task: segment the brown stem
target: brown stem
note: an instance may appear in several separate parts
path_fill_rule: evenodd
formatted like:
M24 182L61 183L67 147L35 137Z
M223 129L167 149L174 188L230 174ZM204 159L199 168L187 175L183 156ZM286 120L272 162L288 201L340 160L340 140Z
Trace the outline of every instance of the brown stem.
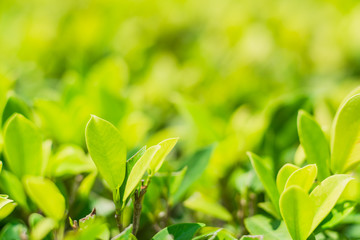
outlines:
M117 225L118 228L120 233L123 231L122 218L121 209L116 208L115 215L115 217Z
M132 233L135 237L139 228L142 206L143 199L147 189L147 185L145 186L141 186L141 188L140 193L137 189L135 192L134 197L134 203L133 222L133 229Z

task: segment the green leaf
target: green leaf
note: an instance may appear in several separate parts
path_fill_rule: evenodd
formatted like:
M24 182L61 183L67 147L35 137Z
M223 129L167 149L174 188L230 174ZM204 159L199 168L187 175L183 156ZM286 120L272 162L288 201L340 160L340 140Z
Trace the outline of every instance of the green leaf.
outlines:
M53 219L49 218L43 218L38 222L32 230L30 235L30 239L35 240L41 240L45 238L57 225L57 224Z
M0 220L1 220L8 216L14 209L17 205L13 200L9 199L6 197L0 197Z
M245 219L245 225L247 230L253 235L263 235L263 240L291 240L291 236L289 234L287 230L284 222L279 220L274 220L270 218L266 217L262 215L256 215Z
M345 188L352 178L348 175L338 174L340 175L334 175L329 177L323 181L311 192L310 197L311 201L314 203L315 209L315 214L314 219L312 224L312 228L311 233L317 227L330 212L335 205Z
M122 232L111 239L112 240L127 240L131 239L132 232L133 228L133 225L131 224L126 228L125 228Z
M134 166L143 155L145 154L146 150L146 146L144 146L134 154L131 158L127 160L126 165L126 180L129 175L130 175L131 171Z
M243 236L239 239L242 240L251 240L255 239L262 240L264 239L263 236L259 235L261 236L257 235L247 235Z
M135 164L131 171L127 180L123 198L123 202L127 201L126 200L134 190L139 183L145 173L149 167L150 163L156 152L161 148L158 144L147 149L146 151L141 157Z
M56 185L50 180L45 178L39 177L32 177L28 176L30 177L25 177L24 182L25 189L32 201L36 203L39 208L49 217L53 218L55 220L60 221L64 217L65 209L65 200L63 196L60 192Z
M321 228L324 229L333 228L353 212L356 206L356 203L354 202L344 202L340 204L338 204L336 205L322 223ZM325 220L325 224L324 222Z
M19 114L15 114L9 119L5 125L4 132L4 146L6 158L6 162L13 173L20 178L25 175L31 175L38 176L43 174L45 169L43 158L42 149L42 137L38 130L32 122L23 116Z
M184 168L179 171L175 172L171 172L170 176L169 177L169 184L170 194L171 196L175 194L180 187L183 180L187 171L187 166L184 167Z
M255 154L248 152L248 155L250 159L251 163L264 187L266 192L270 198L276 209L279 213L279 194L274 178L274 174L273 169L269 164L269 163Z
M98 172L92 172L84 178L80 184L80 185L77 191L77 195L78 195L80 199L87 199L93 186L96 179L97 173Z
M314 183L315 180L317 175L317 168L315 164L311 164L304 167L293 172L286 182L285 189L295 185L300 187L307 193L308 193Z
M349 98L339 109L335 117L332 130L331 149L332 149L331 160L331 170L335 173L344 173L353 168L359 163L360 159L360 143L359 139L360 135L360 93Z
M293 239L294 240L306 240L312 231L312 221L314 217L315 213L315 208L314 204L304 189L296 185L293 185L286 189L282 194L280 198L280 208L281 214L284 220L288 230Z
M0 239L17 240L23 240L25 235L26 237L27 235L27 229L26 225L17 220L17 221L12 222L8 223L1 229L0 238Z
M74 145L67 145L61 147L52 158L49 164L50 171L52 176L58 177L70 175L75 175L83 173L90 172L94 171L96 168L92 161L85 154L82 148L78 146Z
M228 211L228 210L219 204L210 199L207 198L199 193L194 193L191 197L184 201L184 206L195 211L204 213L211 216L228 222L232 220L232 216Z
M106 223L104 223L101 221L95 221L93 224L84 229L77 231L71 231L67 232L67 234L65 238L65 240L87 240L91 239L102 240L106 240L110 239L110 233Z
M125 176L126 166L126 150L125 145L118 130L109 122L93 115L86 126L85 138L86 136L86 142L90 155L96 166L101 175L109 185L113 189L120 187L123 181Z
M210 158L212 154L214 148L214 144L209 146L201 149L197 151L193 154L187 157L183 160L184 164L182 165L180 169L181 169L186 166L187 166L187 170L185 174L184 178L180 186L174 195L171 196L170 203L171 205L176 203L181 200L181 199L186 192L193 183L201 177L207 166Z
M317 122L307 113L305 111L301 110L298 115L298 130L300 142L303 147L308 163L316 164L318 168L318 172L320 181L321 181L330 176L329 168L328 164L330 160L330 150L329 145L323 132L321 128Z
M266 201L267 202L262 202L258 203L258 206L266 212L274 217L278 219L281 219L280 213L277 212L272 202Z
M288 179L292 173L299 169L299 167L289 163L288 163L284 165L279 171L276 178L276 183L279 194L281 194L283 191L285 187L286 183Z
M9 97L4 108L2 116L2 127L8 119L15 113L18 113L24 116L29 119L31 118L31 111L26 102L14 94L10 96Z
M151 172L152 175L157 172L158 172L164 161L166 157L174 147L177 142L179 138L170 138L163 141L158 144L159 146L160 144L161 148L155 155L150 164L150 168Z
M191 239L194 240L238 240L227 230L222 228L212 227L204 227L198 230L196 235L200 235L193 238Z
M24 190L23 185L21 182L15 175L8 171L5 170L1 173L0 178L0 185L3 190L22 207L29 211L29 207L28 207L26 195Z
M176 224L163 229L154 236L153 236L152 240L163 240L167 239L180 240L187 240L191 239L200 228L205 226L205 224L199 223L182 223L180 224Z

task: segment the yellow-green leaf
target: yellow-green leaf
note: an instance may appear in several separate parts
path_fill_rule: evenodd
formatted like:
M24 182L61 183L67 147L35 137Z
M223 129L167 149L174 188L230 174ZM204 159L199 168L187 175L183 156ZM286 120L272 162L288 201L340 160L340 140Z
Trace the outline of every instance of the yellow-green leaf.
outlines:
M317 165L319 178L321 181L330 176L329 168L328 164L330 160L330 150L329 145L323 132L321 128L317 122L306 112L301 110L298 115L298 131L301 144L303 147L308 163L315 164Z
M0 220L1 220L8 216L14 209L17 205L13 200L7 198L7 196L3 197L2 195L0 198Z
M299 169L299 167L295 165L288 163L287 163L280 169L277 175L276 182L277 188L280 194L282 193L285 187L286 183L288 179L292 173Z
M332 130L331 148L332 152L331 159L331 170L335 173L344 173L355 166L360 162L360 104L360 93L349 98L339 109L336 115L334 120L334 124Z
M280 198L280 208L281 214L284 220L288 230L293 240L306 240L311 233L312 220L313 220L315 213L315 208L314 204L311 200L307 193L299 186L293 185L286 189L285 189Z
M4 130L4 146L6 158L6 162L13 173L20 178L25 175L33 175L38 176L43 174L44 167L43 164L44 164L42 150L42 137L39 131L31 121L27 119L23 116L19 114L15 114L6 122Z
M314 204L316 212L312 225L312 232L322 221L330 212L335 205L348 183L353 179L349 175L340 174L334 175L329 177L323 181L311 192L310 197L311 200Z
M25 177L24 182L25 189L32 201L36 203L36 204L47 216L52 218L57 221L61 220L64 216L65 210L65 200L63 196L60 192L56 185L50 180L45 178L40 177L36 177L28 176L30 177Z
M147 170L149 167L150 163L158 150L161 149L161 145L156 145L147 149L146 151L141 157L135 164L133 167L127 180L123 198L123 202L127 201L126 200L130 195L139 183L144 174Z
M292 186L296 185L300 187L307 193L311 188L314 183L315 180L317 175L317 168L315 164L311 164L297 170L291 174L286 183L285 188L286 189Z
M271 165L266 161L255 154L249 152L248 155L252 164L252 165L255 170L257 175L262 183L264 187L266 192L270 198L271 201L278 212L279 212L279 193L275 182L273 169Z
M118 130L109 122L96 116L92 116L87 125L85 134L86 138L86 142L90 155L96 166L99 172L112 189L115 189L121 186L125 176L126 164L126 148L121 136Z
M157 151L157 152L150 163L150 166L151 174L158 172L164 161L166 157L170 152L176 144L179 138L170 138L163 141L158 144L159 145L161 146L161 149Z

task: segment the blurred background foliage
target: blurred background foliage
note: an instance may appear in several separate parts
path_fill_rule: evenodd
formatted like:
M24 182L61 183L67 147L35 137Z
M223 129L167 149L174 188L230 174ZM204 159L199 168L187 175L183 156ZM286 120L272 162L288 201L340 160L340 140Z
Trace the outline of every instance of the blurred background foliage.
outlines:
M146 144L150 146L165 138L179 136L180 140L164 170L178 170L179 160L201 148L216 143L215 149L205 172L192 188L197 193L186 200L185 205L198 210L193 202L204 201L204 195L223 205L235 220L238 216L236 203L250 192L260 191L253 179L254 175L245 153L250 150L273 159L276 170L286 162L300 161L303 156L297 135L296 120L298 110L302 108L314 114L325 132L329 133L331 121L340 102L349 91L360 83L360 2L353 0L336 1L310 0L211 1L157 0L150 1L138 0L62 0L0 1L0 109L3 109L9 96L17 95L27 103L29 116L41 129L45 137L52 140L54 153L72 145L76 151L85 151L84 130L91 113L106 119L119 128L129 149L134 151ZM192 218L219 225L224 225L200 213L193 213ZM226 212L219 219L230 220ZM107 214L104 207L98 214Z

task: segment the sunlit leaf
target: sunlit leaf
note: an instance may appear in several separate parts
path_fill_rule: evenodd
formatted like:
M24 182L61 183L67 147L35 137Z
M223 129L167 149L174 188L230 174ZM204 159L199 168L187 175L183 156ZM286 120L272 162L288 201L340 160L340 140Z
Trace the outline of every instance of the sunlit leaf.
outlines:
M315 213L315 206L305 190L300 187L296 185L293 185L286 189L285 189L280 198L280 208L281 214L284 220L288 230L293 239L294 240L306 240L311 233L312 221L314 217Z
M92 116L88 123L86 127L86 134L85 132L87 146L92 159L101 175L106 181L112 189L116 189L116 188L121 186L125 176L126 166L126 150L125 145L119 132L112 124L96 116Z
M32 201L34 201L37 205L47 216L52 218L57 221L61 220L64 216L65 210L65 200L63 196L60 192L56 185L50 180L45 178L39 177L26 177L24 180L25 189Z
M158 144L147 149L146 151L141 157L135 164L132 169L126 183L125 192L124 191L123 201L125 202L126 200L136 187L138 185L144 174L147 170L151 162L157 151L161 148Z
M8 119L15 113L18 113L24 116L29 119L31 118L31 111L29 107L26 103L26 102L14 94L10 96L9 97L4 108L2 116L2 127Z
M39 221L31 231L30 238L34 240L40 240L45 238L57 225L57 224L53 219L49 218L44 218Z
M344 173L359 163L360 159L359 155L360 151L360 143L359 139L360 133L360 93L349 98L339 109L335 117L333 125L332 134L331 148L332 152L331 157L331 170L335 173Z
M0 220L1 220L8 216L14 209L17 205L13 200L4 197L0 197Z
M282 193L285 187L286 183L288 179L292 173L299 169L299 167L288 163L284 165L279 171L276 178L276 182L277 188L280 194Z
M298 115L298 131L301 144L303 147L308 163L316 164L318 168L319 179L323 180L329 176L330 176L329 168L330 154L330 150L329 145L323 132L318 124L309 114L304 111L300 111Z
M256 215L245 219L245 225L247 230L253 235L261 235L264 237L263 240L291 240L291 236L289 234L287 230L284 222L279 220L274 220L270 218L266 217L262 215Z
M330 212L335 205L345 188L352 178L348 175L338 174L340 175L334 175L329 177L323 181L311 192L310 197L311 201L314 203L315 211L314 219L312 223L312 228L311 233L315 229Z
M32 122L23 116L19 114L15 114L9 119L5 125L4 132L4 146L6 158L6 161L13 173L20 178L26 174L33 175L42 175L44 170L44 164L42 150L42 137L38 130Z
M187 240L191 239L200 228L205 226L205 224L199 223L180 223L182 224L177 224L167 227L163 229L154 236L153 236L152 240L163 240L167 239L182 240Z
M265 189L265 190L277 211L279 211L279 193L275 182L273 170L271 166L263 159L256 155L252 153L248 153L248 155L252 164L252 165L256 172Z
M158 144L159 146L160 144L161 148L155 155L150 164L150 169L152 174L158 172L164 161L166 157L174 147L178 140L178 138L170 138L163 141Z
M285 186L285 189L295 185L300 187L306 192L308 192L311 188L314 183L315 180L317 175L317 168L315 164L311 164L304 167L293 172L288 179Z
M4 170L0 175L0 185L3 190L22 207L29 211L29 209L26 196L25 191L21 182L15 175L8 171Z

